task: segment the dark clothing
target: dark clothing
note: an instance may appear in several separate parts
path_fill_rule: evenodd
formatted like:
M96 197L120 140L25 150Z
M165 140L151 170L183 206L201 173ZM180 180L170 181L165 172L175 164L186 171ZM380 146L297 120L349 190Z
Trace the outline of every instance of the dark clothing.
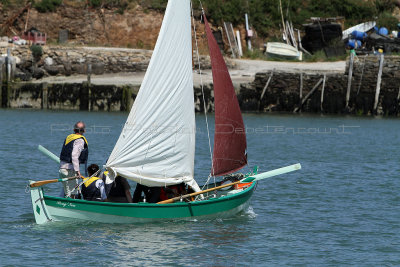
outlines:
M101 201L102 199L102 195L100 190L101 189L96 186L96 181L100 179L101 178L95 177L91 177L87 182L83 183L81 189L82 195L85 200L94 201Z
M138 183L134 192L132 202L134 203L143 202L142 193L144 193L146 201L146 202L151 203L155 203L159 202L160 199L161 187L149 187L142 185Z
M86 139L83 135L72 134L68 136L67 137L64 142L62 148L60 155L60 160L68 163L72 163L72 157L73 145L75 141L76 140L82 138L84 141L84 148L81 152L79 158L79 163L82 164L86 163L88 159L88 144Z
M122 203L128 202L125 191L130 189L130 185L126 179L120 176L116 176L115 180L111 185L109 189L107 188L106 187L106 191L110 190L109 191L107 195L108 200L112 202L124 202Z

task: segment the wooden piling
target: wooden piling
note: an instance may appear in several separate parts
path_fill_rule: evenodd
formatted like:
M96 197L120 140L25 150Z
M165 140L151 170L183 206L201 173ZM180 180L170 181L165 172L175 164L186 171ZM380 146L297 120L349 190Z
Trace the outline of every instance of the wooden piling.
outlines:
M304 98L301 102L300 106L295 108L293 112L295 113L300 110L301 110L301 109L304 104L308 99L315 91L318 87L323 81L323 78L321 78L312 89Z
M379 98L381 86L382 72L383 71L384 55L382 54L380 54L379 64L379 68L377 82L375 98L373 110L373 111L376 115L378 103L379 102Z
M260 97L260 101L261 101L268 87L273 76L274 70L272 70L266 84L263 89L262 93Z
M299 106L301 105L303 97L303 73L300 73L300 85L299 92L300 90L299 95Z
M399 101L400 99L400 86L399 89L397 97L397 101Z
M359 84L357 92L357 97L359 94L362 83L364 72L365 66L365 62L368 55L365 55L364 58L362 65L362 71Z
M350 60L349 64L348 79L347 89L346 98L346 109L347 109L349 105L350 95L352 79L353 68L354 58L354 53L350 53Z
M47 110L48 108L48 83L43 83L42 86L42 109Z
M92 65L90 62L87 67L87 78L88 94L88 111L90 111L92 110L91 103L92 105L91 92L91 77L92 69Z
M11 63L11 49L9 48L7 48L7 55L6 62L7 78L7 86L10 83L11 79L12 68Z
M322 113L323 110L323 104L324 98L324 94L326 79L326 74L324 74L323 82L322 87L321 96L321 100L320 109Z

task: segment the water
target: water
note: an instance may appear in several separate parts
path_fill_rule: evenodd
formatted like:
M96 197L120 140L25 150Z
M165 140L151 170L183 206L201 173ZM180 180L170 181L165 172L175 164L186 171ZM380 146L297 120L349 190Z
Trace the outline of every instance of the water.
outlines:
M2 186L0 190L0 215L2 248L0 252L0 266L52 266L56 265L125 266L280 266L304 265L317 266L325 265L388 266L400 265L400 203L399 158L400 123L397 118L383 118L243 114L247 129L249 167L257 165L264 171L300 162L303 170L260 182L247 212L226 220L176 222L130 225L117 225L75 222L40 225L35 224L29 196L25 191L28 178L39 180L57 178L58 165L43 156L36 148L39 143L58 155L62 142L75 121L84 120L88 127L87 137L90 145L90 163L103 164L112 150L126 117L127 113L106 113L64 112L24 110L0 110L0 161L2 165ZM204 116L197 115L198 130L195 169L200 184L209 173L210 159ZM48 189L50 193L58 194L60 184L52 184Z

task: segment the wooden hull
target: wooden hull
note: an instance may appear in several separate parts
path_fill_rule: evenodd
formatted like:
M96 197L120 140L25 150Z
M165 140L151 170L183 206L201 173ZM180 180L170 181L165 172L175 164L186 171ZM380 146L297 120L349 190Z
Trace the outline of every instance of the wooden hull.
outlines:
M248 208L250 200L256 186L256 181L251 186L243 190L236 192L232 190L229 194L208 200L189 202L181 202L170 204L130 203L118 203L87 201L55 197L43 195L43 191L41 187L31 189L32 203L36 222L39 224L51 221L82 220L106 223L136 223L154 221L159 221L181 219L186 220L201 219L224 218L232 216Z

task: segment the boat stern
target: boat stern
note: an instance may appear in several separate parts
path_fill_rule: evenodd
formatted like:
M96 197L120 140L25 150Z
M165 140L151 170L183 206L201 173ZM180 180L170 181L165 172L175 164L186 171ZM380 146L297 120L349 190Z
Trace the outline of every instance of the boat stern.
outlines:
M32 204L33 211L36 223L38 224L42 224L53 220L48 210L43 196L43 188L41 187L30 187L30 192ZM35 181L29 181L30 185L31 184Z

